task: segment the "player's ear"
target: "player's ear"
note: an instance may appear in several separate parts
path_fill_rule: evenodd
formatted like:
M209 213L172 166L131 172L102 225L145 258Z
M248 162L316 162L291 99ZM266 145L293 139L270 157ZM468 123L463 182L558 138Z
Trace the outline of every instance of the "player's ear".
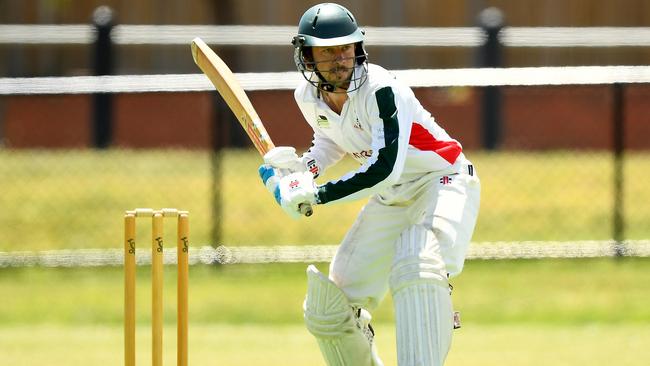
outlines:
M355 50L355 55L357 62L358 65L361 65L366 62L368 54L367 53L364 47L363 42L358 42L354 44Z

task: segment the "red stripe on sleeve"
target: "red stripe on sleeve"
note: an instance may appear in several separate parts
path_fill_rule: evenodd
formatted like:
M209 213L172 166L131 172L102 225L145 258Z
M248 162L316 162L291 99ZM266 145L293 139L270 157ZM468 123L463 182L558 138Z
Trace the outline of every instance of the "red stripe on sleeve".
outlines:
M462 147L455 141L439 141L425 128L417 122L413 122L409 142L410 145L422 151L433 151L451 164L453 164L462 151Z

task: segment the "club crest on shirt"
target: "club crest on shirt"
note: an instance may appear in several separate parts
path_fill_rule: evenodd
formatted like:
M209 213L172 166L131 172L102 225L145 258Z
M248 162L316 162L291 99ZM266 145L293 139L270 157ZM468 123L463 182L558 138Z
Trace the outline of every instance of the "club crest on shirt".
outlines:
M453 179L449 176L444 176L440 178L440 182L442 185L446 185L451 184L452 180Z
M330 124L329 121L326 116L322 115L318 115L317 120L317 125L321 128L330 128Z

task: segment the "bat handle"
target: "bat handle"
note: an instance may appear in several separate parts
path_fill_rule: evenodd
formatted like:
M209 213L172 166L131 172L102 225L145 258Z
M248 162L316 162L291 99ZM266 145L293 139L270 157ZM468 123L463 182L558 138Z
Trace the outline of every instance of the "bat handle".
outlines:
M313 210L311 204L307 203L304 203L299 205L299 210L301 214L307 217L309 217L313 214Z

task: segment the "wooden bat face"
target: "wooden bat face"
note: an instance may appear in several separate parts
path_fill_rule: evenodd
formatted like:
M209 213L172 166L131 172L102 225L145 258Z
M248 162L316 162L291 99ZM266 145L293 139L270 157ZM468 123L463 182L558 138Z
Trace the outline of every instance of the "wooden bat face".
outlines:
M193 58L195 62L203 72L210 80L237 118L258 151L263 155L275 146L245 92L230 69L216 54L216 53L198 37L193 40L191 45Z

